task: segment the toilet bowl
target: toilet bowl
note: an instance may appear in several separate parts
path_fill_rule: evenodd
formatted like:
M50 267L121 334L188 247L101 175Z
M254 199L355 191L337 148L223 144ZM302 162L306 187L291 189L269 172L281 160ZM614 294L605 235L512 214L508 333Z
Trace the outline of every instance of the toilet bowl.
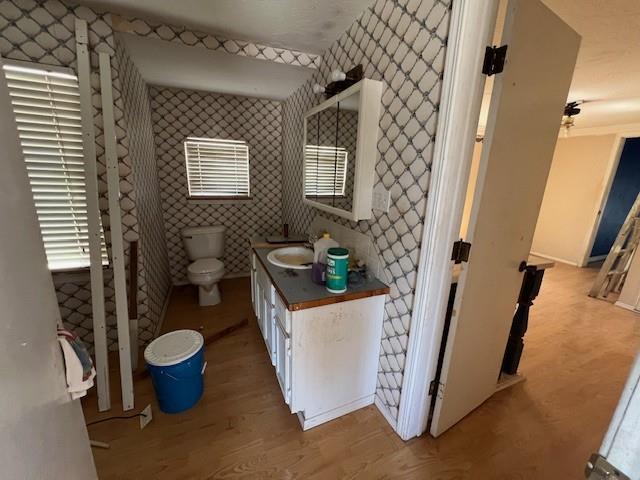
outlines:
M188 258L192 261L187 268L187 278L191 284L198 286L199 292L199 305L204 306L210 306L220 303L221 297L218 283L224 275L224 265L221 260L224 250L224 238L225 226L202 226L185 228L181 233Z
M221 299L218 283L224 275L224 264L220 260L212 258L199 259L190 264L187 269L187 276L190 283L199 287L199 304L202 306L209 306L219 304Z

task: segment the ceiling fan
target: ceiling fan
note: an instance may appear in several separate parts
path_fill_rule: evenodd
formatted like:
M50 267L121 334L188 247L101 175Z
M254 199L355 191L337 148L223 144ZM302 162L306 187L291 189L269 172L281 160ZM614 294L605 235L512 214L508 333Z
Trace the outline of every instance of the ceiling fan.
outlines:
M577 108L586 101L582 100L578 100L570 102L565 105L564 111L561 123L561 128L563 129L563 133L565 137L569 135L570 128L574 126L575 120L575 116L581 112L581 108Z

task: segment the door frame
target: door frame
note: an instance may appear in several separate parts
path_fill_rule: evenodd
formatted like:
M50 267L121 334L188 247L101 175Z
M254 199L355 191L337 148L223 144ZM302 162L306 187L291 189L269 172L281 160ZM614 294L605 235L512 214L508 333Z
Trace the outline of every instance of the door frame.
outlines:
M435 376L452 278L451 253L453 244L458 238L486 78L482 71L484 56L484 46L491 45L498 11L499 0L460 0L453 3L451 15L437 130L419 259L405 370L396 429L402 439L406 440L420 435L426 430L431 402L428 385Z
M585 241L585 248L582 263L577 266L586 267L591 262L603 259L598 257L592 257L591 254L602 218L602 214L606 207L614 180L619 164L625 143L627 139L640 137L640 126L623 133L619 131L615 132L616 137L610 154L610 158L608 163L606 176L599 200L594 211L593 222L592 227ZM575 132L579 135L602 135L607 133L590 133L599 131L595 130L584 129L586 130Z

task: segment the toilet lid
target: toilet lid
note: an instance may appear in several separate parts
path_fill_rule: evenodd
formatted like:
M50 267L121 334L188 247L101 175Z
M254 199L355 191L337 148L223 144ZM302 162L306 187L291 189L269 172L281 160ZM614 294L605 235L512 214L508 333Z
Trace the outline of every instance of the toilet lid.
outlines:
M204 259L199 259L195 261L188 266L188 271L195 274L214 273L220 271L224 269L224 264L220 260L213 258L208 258Z

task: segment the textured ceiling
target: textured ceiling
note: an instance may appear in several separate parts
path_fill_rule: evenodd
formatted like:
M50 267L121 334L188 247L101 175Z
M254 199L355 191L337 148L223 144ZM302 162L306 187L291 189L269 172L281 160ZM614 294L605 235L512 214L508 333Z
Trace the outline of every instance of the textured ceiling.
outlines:
M315 70L304 67L289 65L195 47L191 47L161 40L121 33L117 36L124 44L131 58L147 83L151 84L196 90L211 91L227 94L283 100L305 82Z
M640 123L640 0L541 0L554 12L582 36L581 46L568 99L569 101L580 100L587 101L581 107L582 111L575 119L575 129L591 127L606 127L636 123ZM484 128L492 84L488 81L480 122L480 130ZM496 30L501 31L503 21L505 1L502 1Z
M179 0L76 0L81 3L119 14L137 16L144 19L159 21L222 35L234 39L245 40L314 53L320 53L332 44L374 0Z

